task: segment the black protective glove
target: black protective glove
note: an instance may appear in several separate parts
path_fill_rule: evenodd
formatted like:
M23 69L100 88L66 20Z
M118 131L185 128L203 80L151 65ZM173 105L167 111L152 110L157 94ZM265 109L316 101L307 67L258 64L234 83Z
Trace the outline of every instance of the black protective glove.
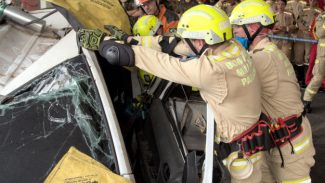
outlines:
M104 25L104 28L108 30L111 34L111 36L117 39L117 40L121 40L125 42L123 43L127 43L127 38L128 40L129 35L120 29L113 25Z
M100 44L106 35L107 34L97 29L96 30L88 29L79 29L77 33L77 37L78 45L87 49L92 50L98 50Z

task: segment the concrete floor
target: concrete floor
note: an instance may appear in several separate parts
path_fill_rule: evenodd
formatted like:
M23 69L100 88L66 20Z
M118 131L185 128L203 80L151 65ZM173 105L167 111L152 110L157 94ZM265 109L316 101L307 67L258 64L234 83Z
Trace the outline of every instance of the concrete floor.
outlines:
M307 115L310 121L312 127L313 133L313 140L316 151L315 159L316 163L314 167L312 168L311 172L312 182L315 183L324 183L325 181L325 174L324 176L325 170L325 117L325 92L319 92L315 97L312 104L312 112L308 114Z

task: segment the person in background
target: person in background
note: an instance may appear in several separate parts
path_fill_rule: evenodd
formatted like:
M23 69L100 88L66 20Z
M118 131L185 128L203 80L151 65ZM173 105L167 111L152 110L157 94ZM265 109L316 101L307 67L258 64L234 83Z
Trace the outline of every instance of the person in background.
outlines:
M274 12L277 12L277 1L273 0L266 0L265 2L269 4Z
M145 15L138 19L138 20L133 27L133 35L136 36L150 36L163 35L162 27L162 23L161 22L158 18L153 15ZM155 81L157 77L143 70L139 69L138 72L138 76L140 79L141 85L144 92L150 89L150 88Z
M166 7L173 11L174 12L180 17L186 10L194 6L199 4L200 3L196 0L167 0L169 1L165 1L165 3Z
M133 26L138 19L140 17L144 15L144 13L140 7L135 5L134 0L120 0L120 1L126 12L129 18L130 23L132 27L133 27Z
M317 54L314 67L312 72L314 76L313 77L307 87L306 87L303 99L304 101L304 106L307 113L311 112L311 103L313 99L321 85L324 77L325 75L325 12L323 12L317 17L315 27L315 33L318 38L319 41L317 45Z
M225 11L228 16L230 16L231 13L234 8L238 3L237 0L220 0L214 5L219 8L220 8L224 11Z
M163 28L163 33L172 33L176 32L176 30L179 18L177 14L176 13L172 11L167 9L164 5L159 3L159 0L135 0L135 5L136 5L141 8L144 13L148 15L153 15L157 16L160 21L162 22Z
M290 12L285 11L286 1L287 0L278 0L276 4L277 8L276 19L275 17L276 22L272 30L272 32L276 35L288 37L297 30L293 14ZM289 60L291 61L292 42L291 41L283 40L278 40L274 39L276 40L272 40L278 47L279 49L283 51Z
M313 20L320 12L321 14L321 10L322 9L318 8L318 1L316 0L310 0L308 6L304 8L297 20L298 30L299 28L297 35L302 38L308 39L312 39L309 33L310 32L310 28ZM297 60L302 60L302 63L299 61L297 65L297 75L298 79L300 82L301 86L305 87L305 74L308 68L310 51L311 45L310 43L304 43L302 42L297 45L301 45L301 47L299 47L298 52L294 55L297 57L301 57L301 59L297 59Z
M291 182L300 183L311 182L310 171L315 162L314 158L315 152L313 144L311 127L308 118L304 115L300 89L295 74L293 67L283 52L277 48L277 46L268 39L267 35L272 29L275 22L273 9L268 4L261 0L245 0L237 5L234 9L230 17L231 24L234 25L234 33L243 44L246 39L245 45L256 67L257 75L260 78L262 87L262 112L268 116L270 120L270 129L273 139L274 147L269 150L269 152L264 154L268 166L263 166L262 174L256 182Z
M298 81L301 87L304 87L304 55L305 43L301 42L294 42L293 45L293 61ZM285 10L289 12L293 13L298 30L295 33L291 34L294 37L303 38L304 34L302 30L299 30L301 27L298 26L298 20L301 19L303 13L303 9L305 8L307 4L305 0L288 0L287 3Z

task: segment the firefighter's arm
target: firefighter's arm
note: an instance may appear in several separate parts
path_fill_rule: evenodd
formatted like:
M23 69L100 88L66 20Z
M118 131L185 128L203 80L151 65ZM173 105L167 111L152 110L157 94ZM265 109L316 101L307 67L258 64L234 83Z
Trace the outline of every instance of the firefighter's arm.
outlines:
M320 39L324 39L325 37L325 13L320 14L316 19L315 28L315 33L319 40Z
M204 78L204 74L209 73L212 69L211 65L205 56L201 56L200 58L194 58L183 62L180 58L173 57L161 52L151 49L140 46L133 46L133 50L135 54L135 65L139 68L155 75L161 78L174 82L195 87L200 89L204 87L201 82Z
M130 36L118 28L112 25L106 25L105 28L110 32L112 36L119 40L123 40L126 43L128 43L132 45L139 45L169 54L173 56L188 56L193 55L193 53L186 45L185 41L184 41L177 37L173 36Z
M192 56L194 55L193 51L192 51L184 40L176 37L160 36L146 36L138 37L140 36L136 37L133 37L133 39L137 40L138 44L139 45L156 50L157 51L161 51L165 53L169 54L173 56Z
M317 46L317 58L315 58L319 61L317 62L321 62L324 63L325 61L325 38L322 38L321 40L320 38Z
M161 36L131 36L126 33L117 27L113 25L105 25L104 28L108 30L111 34L111 36L117 39L117 40L121 40L125 42L123 43L127 43L133 45L140 45L151 48L156 50L161 51L161 47L159 44L163 37Z

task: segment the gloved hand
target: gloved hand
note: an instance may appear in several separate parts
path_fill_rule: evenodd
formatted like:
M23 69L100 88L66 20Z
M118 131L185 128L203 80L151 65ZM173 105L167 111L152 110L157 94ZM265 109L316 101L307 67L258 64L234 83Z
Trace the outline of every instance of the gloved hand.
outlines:
M79 45L87 49L92 50L98 50L100 44L106 35L107 34L97 29L96 30L88 29L79 29L77 33L77 37L78 45Z
M124 41L124 43L127 43L127 38L128 40L129 35L120 29L113 25L104 25L104 28L108 30L111 33L112 37L117 38L115 39Z

